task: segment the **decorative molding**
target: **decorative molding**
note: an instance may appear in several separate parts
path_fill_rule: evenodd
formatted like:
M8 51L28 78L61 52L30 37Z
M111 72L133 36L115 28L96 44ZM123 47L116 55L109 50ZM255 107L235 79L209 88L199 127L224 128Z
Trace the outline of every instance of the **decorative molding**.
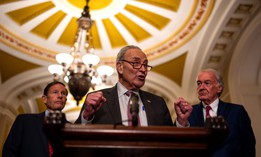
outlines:
M173 51L189 41L200 29L204 25L206 21L209 17L211 12L214 5L214 1L212 0L201 0L199 3L199 5L196 10L193 17L189 20L188 24L182 27L181 31L178 33L179 34L174 36L168 41L166 41L166 44L163 44L152 50L150 50L147 52L146 53L149 59L153 59L158 56L162 55L166 53L173 52Z
M230 12L226 18L228 19L226 23L224 19L224 23L223 27L218 28L220 29L220 33L216 34L215 41L213 41L213 47L209 54L208 58L206 60L204 67L214 67L218 70L224 69L224 66L227 66L227 64L232 56L232 52L234 51L234 48L240 36L243 32L245 28L245 27L251 20L260 7L255 1L251 1L243 2L244 1L235 4L237 5L234 10L235 11Z
M39 46L35 46L30 43L29 43L24 40L20 39L16 37L6 30L0 25L0 41L13 48L32 56L38 57L45 60L55 60L55 56L56 54L52 52L48 51L38 47Z

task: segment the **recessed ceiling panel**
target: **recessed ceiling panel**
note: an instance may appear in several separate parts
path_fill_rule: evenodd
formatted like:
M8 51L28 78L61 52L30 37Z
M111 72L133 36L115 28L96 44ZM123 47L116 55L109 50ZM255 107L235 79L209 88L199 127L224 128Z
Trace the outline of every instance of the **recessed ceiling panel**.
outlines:
M110 40L111 47L114 48L123 46L127 44L125 40L122 35L115 26L109 19L104 19L103 22L104 25L108 36Z
M146 39L147 38L151 37L151 34L148 32L138 24L133 21L127 17L120 13L116 15L116 17L132 35L138 42Z
M130 12L139 17L151 25L157 28L157 29L161 29L164 28L169 21L170 23L170 19L169 19L165 17L160 15L160 14L152 12L153 11L147 11L146 9L142 9L138 7L130 6L132 5L127 5L125 9Z
M75 38L74 39L74 35L73 37L72 34L76 34L77 30L77 20L76 18L72 18L63 32L58 41L59 44L70 45L72 46L73 43Z
M46 2L44 3L40 3L35 5L24 7L19 8L21 9L17 9L7 13L7 15L15 21L20 25L22 25L27 22L38 16L48 10L54 7L54 4L50 2Z
M48 39L48 37L52 34L55 29L59 24L65 16L65 15L62 11L58 11L58 12L51 16L47 19L34 28L31 32L36 34L46 39Z

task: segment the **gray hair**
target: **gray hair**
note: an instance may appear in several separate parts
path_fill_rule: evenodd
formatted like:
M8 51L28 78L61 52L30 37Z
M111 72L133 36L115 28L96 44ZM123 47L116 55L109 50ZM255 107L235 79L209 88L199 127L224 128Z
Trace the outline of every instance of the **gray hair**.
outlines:
M222 87L222 91L219 93L218 94L219 97L222 93L224 88L224 84L223 79L219 71L216 70L211 68L206 68L208 69L204 69L200 71L200 73L203 72L212 72L215 76L216 80L221 87Z
M137 49L141 50L142 49L137 46L133 45L129 45L127 46L126 46L122 48L121 49L118 53L117 55L116 62L116 63L124 59L124 56L129 49Z

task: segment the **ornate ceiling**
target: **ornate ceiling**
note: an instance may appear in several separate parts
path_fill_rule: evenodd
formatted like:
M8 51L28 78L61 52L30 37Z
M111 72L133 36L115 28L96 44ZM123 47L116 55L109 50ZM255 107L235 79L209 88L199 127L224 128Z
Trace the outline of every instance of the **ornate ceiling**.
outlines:
M197 0L193 1L189 0L139 0L135 1L131 0L94 0L89 2L91 13L91 17L94 22L91 32L93 36L93 40L96 54L102 57L102 61L108 64L114 64L115 56L120 48L128 44L138 45L147 53L149 60L157 59L161 56L171 52L184 44L194 36L202 27L212 11L214 1L208 0ZM79 1L67 0L43 0L33 1L20 1L9 3L5 3L1 5L1 32L3 35L2 41L7 45L23 53L45 61L51 62L55 62L55 55L60 52L69 52L70 48L73 44L74 39L77 29L77 18L79 18L85 4L85 0Z
M89 4L91 17L94 22L91 31L96 54L100 56L102 63L114 66L115 62L115 56L121 47L131 44L140 46L147 55L150 63L154 68L147 78L147 82L144 89L151 91L164 97L171 106L175 98L182 95L188 97L192 101L196 101L194 90L194 78L199 70L206 67L213 67L226 74L235 47L242 33L260 11L260 1L254 0L185 0L91 0ZM0 0L0 48L1 92L5 91L0 98L0 101L4 100L16 110L20 107L11 104L21 103L22 112L36 112L40 110L31 104L39 104L38 99L46 82L50 81L52 77L47 70L47 66L55 62L55 54L62 52L69 52L72 45L77 28L77 20L80 16L86 1L84 0ZM111 82L112 86L117 79L116 74Z

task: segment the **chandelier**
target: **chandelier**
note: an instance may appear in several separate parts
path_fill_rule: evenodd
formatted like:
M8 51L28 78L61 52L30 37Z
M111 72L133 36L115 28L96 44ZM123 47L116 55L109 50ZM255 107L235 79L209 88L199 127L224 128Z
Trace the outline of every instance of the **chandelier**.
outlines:
M79 102L82 98L89 90L91 87L94 91L96 85L98 85L102 83L106 83L106 78L114 73L114 69L107 65L99 65L100 60L99 56L95 55L94 52L93 40L92 35L90 30L92 26L93 22L89 12L89 8L88 4L89 0L86 0L86 5L84 8L80 18L77 21L78 25L78 29L76 34L74 43L71 49L70 53L60 53L56 55L56 59L59 64L53 64L48 67L49 72L53 74L53 79L56 81L62 81L68 83L69 89L71 93L76 101L78 106Z

